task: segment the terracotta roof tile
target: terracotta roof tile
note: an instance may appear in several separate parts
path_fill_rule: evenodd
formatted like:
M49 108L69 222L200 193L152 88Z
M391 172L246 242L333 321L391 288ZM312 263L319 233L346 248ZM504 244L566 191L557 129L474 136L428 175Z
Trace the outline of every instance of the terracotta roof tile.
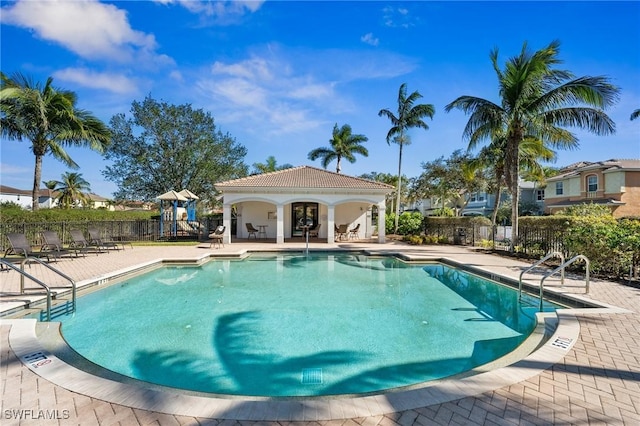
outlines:
M249 176L243 178L216 183L215 185L217 189L244 187L280 188L347 189L354 189L361 190L365 189L382 190L393 190L394 187L386 184L369 180L336 173L309 166L300 166L273 172Z

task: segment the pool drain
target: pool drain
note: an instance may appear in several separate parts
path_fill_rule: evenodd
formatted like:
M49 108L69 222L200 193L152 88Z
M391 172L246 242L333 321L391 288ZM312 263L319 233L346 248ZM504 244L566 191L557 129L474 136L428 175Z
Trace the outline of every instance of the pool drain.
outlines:
M302 370L302 376L301 380L302 384L322 384L322 368L310 368Z

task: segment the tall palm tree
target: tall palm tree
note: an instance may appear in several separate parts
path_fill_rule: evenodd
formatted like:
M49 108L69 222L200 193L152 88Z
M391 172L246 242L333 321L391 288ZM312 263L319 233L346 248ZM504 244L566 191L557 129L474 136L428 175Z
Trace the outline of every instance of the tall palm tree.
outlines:
M335 160L337 161L336 172L341 173L341 161L343 158L352 163L356 162L355 154L359 154L368 157L368 150L361 144L369 140L366 136L359 134L352 134L352 129L350 125L346 124L339 128L335 123L332 134L332 139L329 140L331 147L323 147L317 148L309 152L308 158L313 161L319 158L322 159L322 166L326 169L329 163Z
M39 185L42 173L42 161L44 156L49 153L69 167L79 168L64 149L65 146L85 146L102 153L109 144L111 137L107 126L89 112L76 107L77 98L74 92L58 89L53 86L53 78L48 78L45 84L36 83L22 74L16 74L11 78L0 72L0 106L1 116L0 121L2 137L17 140L27 139L32 142L31 149L35 157L34 178L32 196L33 201L32 210L38 210Z
M265 163L253 163L254 173L259 174L272 172L286 169L294 167L288 163L281 165L277 165L277 162L274 156L268 156Z
M398 114L397 116L388 109L381 109L377 115L389 118L392 124L386 138L388 144L392 142L399 144L398 182L395 218L394 233L397 233L399 213L402 178L401 170L403 146L411 143L410 137L407 133L409 129L416 127L428 130L428 126L422 119L426 117L432 118L435 113L435 107L431 104L422 104L414 105L415 102L423 96L416 90L407 97L406 93L407 89L405 82L399 87L398 98Z
M554 68L559 62L559 41L553 41L546 47L531 54L525 42L520 54L508 60L503 71L498 64L498 50L494 49L489 56L498 78L500 105L474 96L461 96L445 107L446 112L456 108L471 115L462 135L471 141L490 140L503 131L506 139L505 152L505 178L512 197L512 248L516 245L518 234L518 175L520 168L520 145L526 138L539 139L552 148L573 148L579 146L577 137L563 127L574 127L587 130L598 135L606 135L615 133L615 124L603 111L618 100L619 89L610 83L608 78L601 76L587 76L575 78L569 71Z
M79 205L87 206L90 200L87 194L91 191L89 182L84 179L80 173L67 172L62 175L62 181L56 181L56 187L53 189L59 192L58 197L60 208L70 208Z
M637 109L632 112L630 119L633 120L638 119L636 118L640 117L640 109Z

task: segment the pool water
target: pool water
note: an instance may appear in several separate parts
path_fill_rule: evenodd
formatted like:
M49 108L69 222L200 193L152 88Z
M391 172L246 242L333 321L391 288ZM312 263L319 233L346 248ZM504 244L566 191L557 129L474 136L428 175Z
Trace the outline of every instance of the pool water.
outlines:
M534 330L537 302L520 305L516 291L441 264L409 265L393 258L374 258L358 255L295 255L252 256L244 260L214 260L200 267L164 267L79 298L76 314L60 317L63 336L76 351L93 362L113 371L138 379L171 387L217 394L287 397L370 393L450 376L489 362L515 349Z

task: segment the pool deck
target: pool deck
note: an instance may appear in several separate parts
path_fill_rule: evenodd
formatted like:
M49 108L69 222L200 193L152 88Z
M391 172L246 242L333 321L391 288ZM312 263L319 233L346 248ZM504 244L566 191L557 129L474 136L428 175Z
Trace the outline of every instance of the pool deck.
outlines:
M445 381L418 389L358 398L328 398L293 400L249 401L174 394L94 377L69 365L40 347L32 320L0 319L2 397L0 420L1 425L113 425L229 425L233 424L398 425L464 424L469 425L534 425L583 424L640 425L640 288L592 279L589 294L584 295L584 279L568 276L563 287L556 276L549 279L547 287L553 292L574 294L578 297L599 302L604 308L574 309L561 312L558 328L548 342L530 355L514 364L471 377ZM204 259L211 255L239 256L248 251L304 250L304 243L252 242L229 243L223 248L209 248L209 244L194 246L137 247L73 259L62 259L52 264L82 285L134 270L139 265L153 265L161 259L181 260ZM397 242L379 244L357 241L332 244L309 244L310 250L365 250L372 253L400 253L411 259L445 258L516 280L528 263L459 246L412 246ZM25 297L10 295L20 289L16 272L1 272L0 311L12 310L25 301ZM33 265L28 270L49 283L60 279L38 265ZM37 361L29 363L26 357L41 350L51 363L36 369ZM539 268L526 276L527 282L538 283L545 270Z

